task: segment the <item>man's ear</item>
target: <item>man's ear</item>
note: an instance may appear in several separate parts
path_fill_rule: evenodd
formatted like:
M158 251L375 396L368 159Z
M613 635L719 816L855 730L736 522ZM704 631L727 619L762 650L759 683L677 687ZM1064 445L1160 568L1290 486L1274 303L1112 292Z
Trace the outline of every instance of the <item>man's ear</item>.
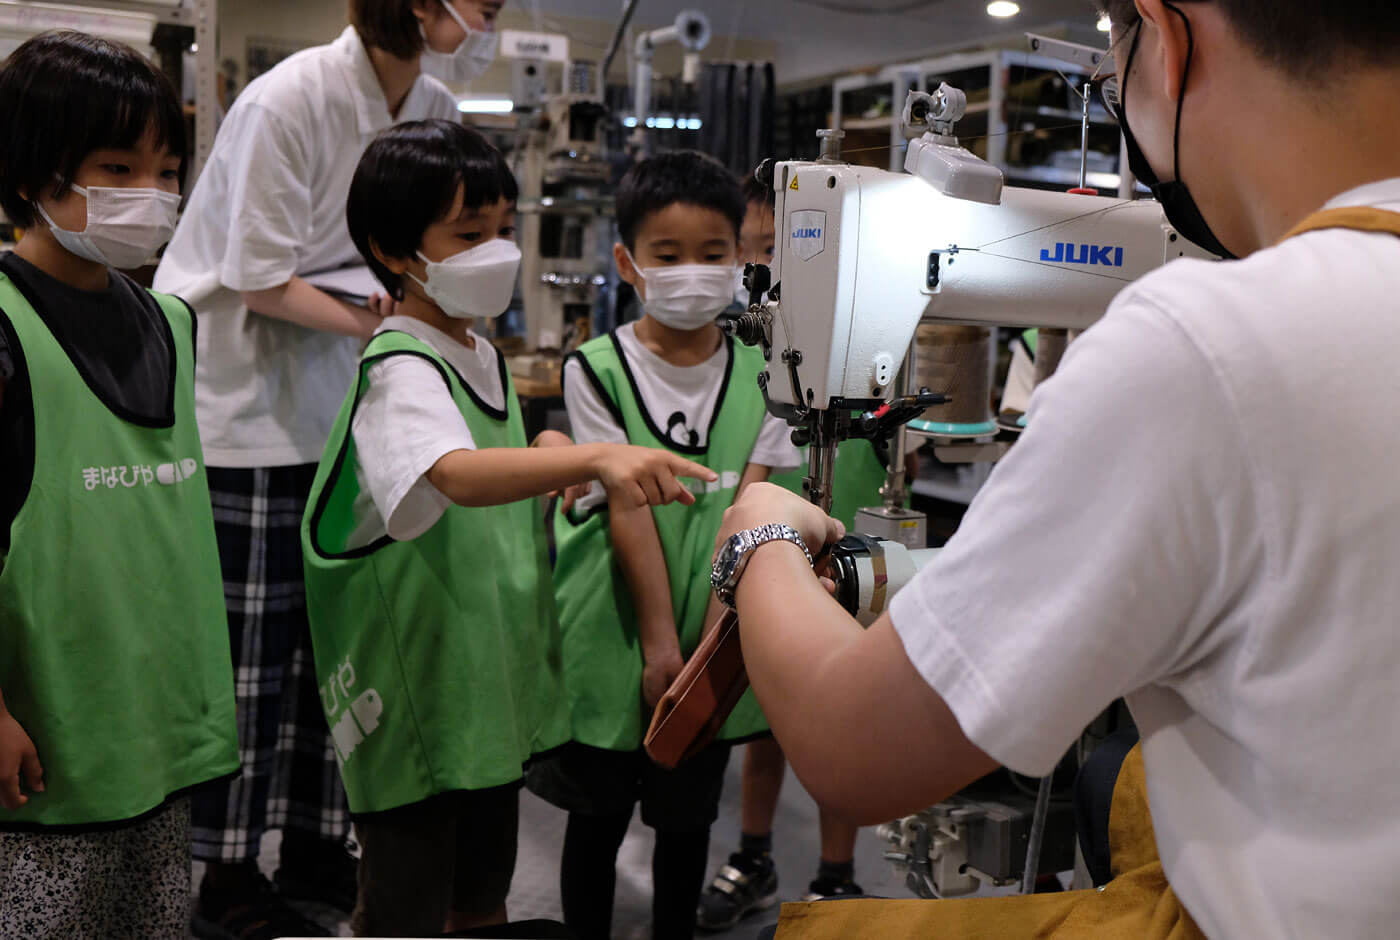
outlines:
M616 242L613 248L614 259L620 278L634 288L640 295L644 294L644 280L633 262L625 245L621 242Z
M1171 0L1134 0L1143 21L1137 56L1152 55L1159 63L1164 96L1175 104L1184 93L1183 80L1187 74L1188 61L1193 51L1191 28L1187 15Z

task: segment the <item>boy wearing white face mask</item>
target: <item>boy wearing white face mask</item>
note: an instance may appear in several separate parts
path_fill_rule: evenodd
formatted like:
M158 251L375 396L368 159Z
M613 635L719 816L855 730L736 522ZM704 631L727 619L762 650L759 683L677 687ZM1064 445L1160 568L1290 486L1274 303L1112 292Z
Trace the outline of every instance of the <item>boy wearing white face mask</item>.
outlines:
M113 268L140 266L171 236L186 151L185 124L174 88L156 67L126 47L74 32L40 34L14 51L0 75L0 208L25 233L17 248L0 258L0 768L0 937L184 937L188 932L190 789L238 771L232 675L214 526L194 412L194 315L180 299L146 291Z
M676 473L708 480L715 475L688 460L639 447L575 446L558 432L545 432L527 449L520 409L501 353L471 329L472 319L498 317L510 304L521 255L513 240L516 184L502 156L478 134L454 122L404 124L380 136L365 154L350 190L348 228L364 257L399 305L367 346L318 470L302 528L308 607L322 707L332 732L362 851L353 927L358 935L431 935L503 922L515 857L518 793L525 762L567 740L568 726L560 680L558 631L538 496L599 479L619 504L694 502Z
M761 352L724 338L714 320L733 300L744 199L737 180L719 163L696 152L665 153L632 167L619 186L616 209L621 239L614 252L621 277L636 289L646 314L639 320L584 345L565 365L565 401L577 440L626 442L689 456L720 474L720 481L701 488L694 506L651 510L601 502L599 493L555 519L559 548L555 579L563 633L566 683L571 700L573 743L555 758L531 770L531 789L570 812L561 876L564 919L585 940L610 935L616 852L638 801L644 822L655 830L653 935L670 940L691 936L730 743L767 731L753 698L743 700L715 745L672 772L655 767L639 748L650 712L716 615L707 575L721 516L742 488L798 461L787 427L768 416L756 378L763 365Z

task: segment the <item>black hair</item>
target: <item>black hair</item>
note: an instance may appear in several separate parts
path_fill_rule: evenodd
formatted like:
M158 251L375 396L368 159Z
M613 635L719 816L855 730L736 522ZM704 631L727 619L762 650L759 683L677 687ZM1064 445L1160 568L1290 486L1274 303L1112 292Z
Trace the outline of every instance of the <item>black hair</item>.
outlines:
M1400 64L1400 4L1371 0L1252 0L1212 0L1257 55L1276 66L1293 70L1303 67L1317 70L1345 60L1360 60L1359 65ZM1134 0L1100 0L1100 10L1108 15L1116 27L1130 27L1140 20ZM1170 0L1187 7L1199 0Z
M374 257L373 245L389 258L412 258L420 248L425 231L452 211L459 188L463 191L464 208L477 209L503 199L513 203L518 199L518 183L501 153L478 132L453 121L431 120L402 123L383 132L372 142L361 159L351 185L347 207L347 222L354 244L378 279L395 299L403 298L402 280Z
M348 0L348 18L365 45L382 49L397 58L407 60L419 56L425 47L418 19L414 14L414 0Z
M744 193L736 177L722 164L713 158L695 151L682 150L660 154L634 164L621 179L615 198L616 216L621 238L629 251L635 251L636 235L646 217L677 203L715 210L731 221L737 241L746 210Z
M42 33L21 44L0 69L0 208L15 225L27 229L38 223L37 198L48 187L57 199L70 187L82 162L96 149L132 149L152 130L157 144L180 158L182 180L187 156L186 128L180 100L168 76L130 47L78 32L65 30Z
M763 183L753 174L749 174L744 177L743 189L746 205L757 204L774 210L776 206L776 194L772 186Z

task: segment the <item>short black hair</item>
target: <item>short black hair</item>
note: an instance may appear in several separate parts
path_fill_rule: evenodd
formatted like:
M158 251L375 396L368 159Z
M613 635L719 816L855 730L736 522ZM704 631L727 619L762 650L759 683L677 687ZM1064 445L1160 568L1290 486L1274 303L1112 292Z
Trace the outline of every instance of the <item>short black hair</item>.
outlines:
M617 221L621 238L629 251L635 251L636 236L646 216L678 203L716 210L732 222L737 241L746 210L744 193L733 173L715 159L697 151L681 150L659 154L634 164L620 182L615 199Z
M349 21L365 45L379 48L400 59L413 59L421 54L425 46L418 19L413 15L415 0L349 0L348 7Z
M1400 64L1400 3L1373 0L1218 0L1212 0L1252 49L1263 59L1280 68L1317 70L1345 60L1350 64L1369 65ZM1118 27L1130 27L1140 19L1134 0L1101 0L1100 7ZM1188 6L1200 0L1170 0Z
M776 209L776 193L771 186L760 181L752 172L744 177L743 189L746 205L757 204L772 209Z
M56 199L68 189L85 158L98 149L132 149L152 130L157 144L180 158L182 180L187 154L186 128L180 100L168 76L130 47L79 32L64 30L38 34L19 46L0 70L0 208L17 227L31 228L39 221L36 199L45 188L51 188Z
M446 119L402 123L383 132L371 143L359 163L351 185L347 207L347 222L353 241L371 270L394 298L403 298L402 280L375 258L372 245L391 258L412 258L419 249L428 227L444 219L454 206L459 187L463 190L464 208L475 209L504 199L513 204L518 198L518 185L502 154L477 131Z

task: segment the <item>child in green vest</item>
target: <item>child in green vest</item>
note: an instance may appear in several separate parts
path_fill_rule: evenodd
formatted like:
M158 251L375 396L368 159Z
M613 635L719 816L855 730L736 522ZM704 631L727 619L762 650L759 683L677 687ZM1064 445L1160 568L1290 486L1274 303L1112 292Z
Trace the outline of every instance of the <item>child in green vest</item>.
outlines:
M184 938L188 932L190 885L190 789L238 771L232 668L210 499L194 412L194 315L180 299L146 291L117 270L142 266L172 234L187 151L184 119L175 89L157 68L130 48L76 32L43 33L18 47L0 73L0 209L24 234L14 251L0 258L0 749L0 937Z
M316 475L301 532L316 673L360 844L359 897L351 923L358 935L426 935L501 923L515 861L519 790L525 763L568 740L568 721L561 685L558 629L539 496L596 480L623 506L695 501L677 474L711 481L717 475L677 455L637 447L575 446L561 434L546 431L528 449L519 404L502 354L471 328L473 320L499 317L510 304L521 256L514 240L517 185L502 155L479 134L451 121L405 123L381 134L365 152L352 182L347 211L350 236L397 304L366 348Z
M641 319L586 344L566 363L563 388L570 420L578 440L627 442L688 456L720 474L719 481L698 489L695 506L651 509L617 504L597 493L555 519L559 553L555 576L563 636L566 685L572 702L572 745L531 770L531 789L570 813L560 879L565 922L585 940L609 937L617 852L638 801L644 823L655 830L653 936L667 940L692 936L712 824L715 819L730 742L766 732L766 725L751 695L741 702L715 745L672 772L653 765L640 748L650 712L718 613L708 577L720 520L743 486L798 463L787 426L768 416L756 379L763 366L761 351L726 339L714 320L733 301L744 200L738 182L721 164L697 153L675 151L635 165L620 183L616 203L621 242L613 249L620 276L635 288L645 312Z

